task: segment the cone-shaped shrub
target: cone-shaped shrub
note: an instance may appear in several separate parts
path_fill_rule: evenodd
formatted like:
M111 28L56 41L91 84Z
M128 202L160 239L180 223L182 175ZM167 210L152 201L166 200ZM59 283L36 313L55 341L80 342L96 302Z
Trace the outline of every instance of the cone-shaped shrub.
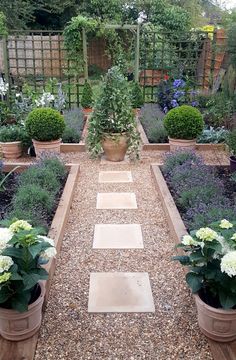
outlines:
M82 95L81 102L81 106L84 108L91 108L93 104L93 92L90 84L89 84L87 80L84 85Z

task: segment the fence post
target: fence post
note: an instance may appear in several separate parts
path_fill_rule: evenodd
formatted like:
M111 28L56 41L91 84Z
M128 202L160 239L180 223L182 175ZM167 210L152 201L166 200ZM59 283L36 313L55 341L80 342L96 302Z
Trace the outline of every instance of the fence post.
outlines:
M136 41L135 58L135 81L138 82L139 80L139 66L140 50L140 24L137 25L136 36Z
M8 83L9 87L8 86L6 101L9 106L10 103L10 86L11 88L9 72L8 54L7 43L7 39L8 35L4 35L3 38L3 58L4 68L5 82Z
M87 38L85 29L83 27L82 31L83 47L83 54L84 70L84 77L86 81L88 78L88 65L87 48Z

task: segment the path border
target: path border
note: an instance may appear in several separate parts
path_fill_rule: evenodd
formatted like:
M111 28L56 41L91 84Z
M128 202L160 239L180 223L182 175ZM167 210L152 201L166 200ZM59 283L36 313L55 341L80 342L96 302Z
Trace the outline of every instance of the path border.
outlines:
M177 244L181 241L182 236L188 234L187 230L179 212L162 173L159 166L155 164L151 164L151 170L154 180L155 186L161 199L162 204L166 215L169 227L175 243ZM214 341L207 338L214 360L236 360L236 341L229 343L219 343Z
M57 251L57 256L59 255L66 226L68 219L73 198L80 170L80 166L76 164L66 164L69 172L60 200L49 231L48 236L54 239L55 244ZM5 340L0 336L0 360L33 360L36 350L39 332L32 337L26 340L17 342L13 342ZM49 279L45 282L46 290L44 305L44 309L48 299L50 288L55 270L57 258L52 258L44 268L49 272ZM4 171L9 171L15 167L20 166L17 170L19 172L24 170L31 164L27 163L6 163L3 168Z

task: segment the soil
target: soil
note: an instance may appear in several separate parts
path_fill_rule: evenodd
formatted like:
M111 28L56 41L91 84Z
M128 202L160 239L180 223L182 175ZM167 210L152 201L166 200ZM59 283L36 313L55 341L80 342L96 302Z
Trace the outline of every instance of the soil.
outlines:
M0 220L2 220L5 218L11 204L12 199L16 191L17 187L17 174L11 174L8 178L4 184L4 188L1 190L0 191Z

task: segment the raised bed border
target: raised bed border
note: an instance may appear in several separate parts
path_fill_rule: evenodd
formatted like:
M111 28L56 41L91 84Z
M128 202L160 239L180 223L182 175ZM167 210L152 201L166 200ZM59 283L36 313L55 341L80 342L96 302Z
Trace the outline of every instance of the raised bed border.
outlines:
M187 230L179 212L162 173L159 166L155 164L151 164L151 170L154 180L154 182L162 203L170 230L174 240L175 244L179 243L183 235L188 234ZM229 343L219 343L207 338L214 360L236 360L236 341Z
M170 145L167 143L149 143L149 141L139 118L137 116L137 127L140 134L141 140L143 144L142 149L144 151L170 151ZM221 150L225 150L225 144L221 143L222 144L197 144L196 149L197 150L202 151Z
M61 197L49 231L48 236L54 239L55 244L57 251L57 256L59 255L67 221L69 216L71 206L80 170L80 166L76 164L67 164L66 166L69 172ZM38 338L38 333L32 337L24 341L14 342L8 341L0 337L0 360L33 360L35 354ZM45 283L46 290L44 308L49 296L49 292L56 266L57 258L52 258L45 268L49 273L49 279ZM3 166L3 171L8 172L17 166L21 166L15 171L20 172L28 168L33 163L8 163Z

